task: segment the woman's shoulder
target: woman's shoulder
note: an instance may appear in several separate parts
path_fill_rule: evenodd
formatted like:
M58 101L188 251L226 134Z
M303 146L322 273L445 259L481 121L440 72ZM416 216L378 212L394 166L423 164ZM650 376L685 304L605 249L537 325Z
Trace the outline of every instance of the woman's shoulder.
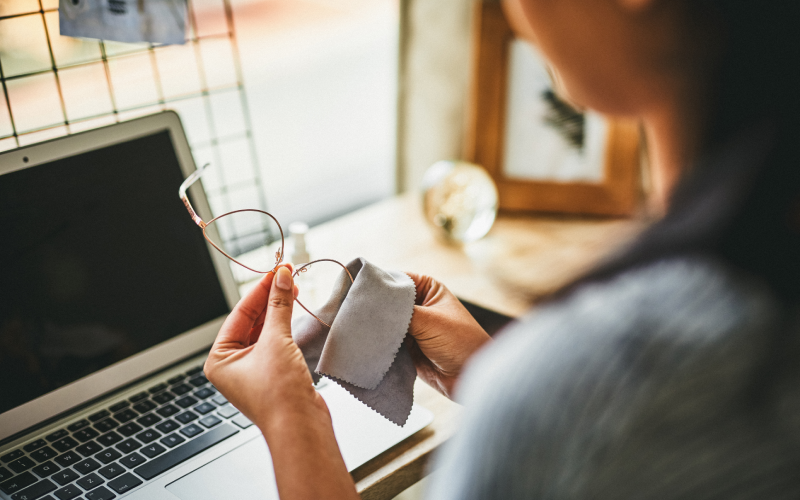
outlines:
M769 291L714 260L690 256L660 261L621 273L607 281L582 286L567 297L538 310L499 335L495 343L471 361L456 394L465 407L463 432L446 453L463 457L473 448L483 452L470 469L472 474L496 474L489 462L503 463L501 476L463 480L469 489L508 489L494 498L525 498L554 492L566 496L582 496L588 487L603 489L612 497L625 497L624 490L645 492L648 484L671 476L662 467L683 467L679 462L686 459L685 447L710 426L726 420L739 409L742 392L750 387L753 373L760 365L769 344L765 332L774 327L778 309ZM651 462L636 466L647 453ZM481 498L462 490L463 498ZM446 476L457 477L462 473L452 469ZM623 482L620 475L638 479ZM678 433L687 439L674 439Z
M499 335L492 349L477 358L477 362L492 364L492 358L513 359L528 358L538 352L548 356L558 355L566 364L585 363L584 357L603 359L601 370L609 370L611 361L617 363L619 368L639 366L646 360L647 371L655 373L676 363L685 368L689 360L702 358L706 364L716 358L727 364L735 362L737 355L755 356L752 345L765 342L764 330L776 320L778 308L774 297L764 285L711 258L697 257L676 257L655 262L625 271L605 281L583 285L564 298L532 312Z

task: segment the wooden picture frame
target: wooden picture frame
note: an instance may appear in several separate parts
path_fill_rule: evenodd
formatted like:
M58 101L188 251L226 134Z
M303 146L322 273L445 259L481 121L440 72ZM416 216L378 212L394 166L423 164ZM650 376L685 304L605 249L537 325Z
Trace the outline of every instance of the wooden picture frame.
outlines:
M613 119L606 121L606 138L600 182L580 181L532 180L507 177L503 172L504 132L506 117L510 46L515 37L497 0L478 0L475 5L473 32L472 76L465 146L465 160L484 166L498 186L500 210L509 211L531 211L618 216L630 216L638 208L641 195L640 164L640 129L637 122Z

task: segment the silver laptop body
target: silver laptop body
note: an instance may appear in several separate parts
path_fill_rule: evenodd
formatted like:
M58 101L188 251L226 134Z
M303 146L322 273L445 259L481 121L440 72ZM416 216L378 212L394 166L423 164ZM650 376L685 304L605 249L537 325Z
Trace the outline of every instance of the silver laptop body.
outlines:
M206 353L226 315L240 297L227 260L206 243L177 198L177 186L196 168L177 114L166 112L0 154L0 500L99 500L129 498L201 500L221 498L260 499L278 498L269 453L260 431L224 399L203 376L201 369ZM338 385L323 381L318 389L330 408L338 443L350 471L431 423L432 414L416 405L405 427L397 427L354 399ZM193 204L202 216L211 213L200 183L190 189Z

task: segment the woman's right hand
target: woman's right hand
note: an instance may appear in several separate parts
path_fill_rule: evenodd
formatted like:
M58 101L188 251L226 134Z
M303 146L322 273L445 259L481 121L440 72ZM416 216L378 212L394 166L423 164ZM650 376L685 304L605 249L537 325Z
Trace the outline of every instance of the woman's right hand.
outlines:
M463 367L469 358L491 339L486 332L453 294L443 285L429 276L407 273L416 284L416 303L409 329L416 342L411 352L419 376L431 386L448 397L452 397L455 386Z

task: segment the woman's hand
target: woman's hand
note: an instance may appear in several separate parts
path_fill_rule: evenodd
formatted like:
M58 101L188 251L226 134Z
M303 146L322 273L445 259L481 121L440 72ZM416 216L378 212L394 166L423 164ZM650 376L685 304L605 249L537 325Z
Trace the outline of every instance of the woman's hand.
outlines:
M324 401L314 388L307 365L291 334L292 306L298 291L293 284L291 265L281 265L275 273L268 273L250 293L240 301L225 321L212 348L204 368L207 377L231 403L259 427L270 449L280 499L358 499L353 481L345 466L334 435L330 414Z
M410 324L410 332L416 340L416 344L412 349L412 356L420 377L447 397L452 397L455 385L464 365L471 356L490 340L489 336L460 302L445 286L428 276L407 273L415 283L417 292L415 309Z
M253 290L237 304L222 326L204 367L206 376L226 397L237 408L260 427L272 425L276 419L299 412L320 411L328 413L324 403L312 385L312 380L302 354L291 337L291 320L293 301L297 293L292 281L290 265L281 265L276 273L267 273Z

